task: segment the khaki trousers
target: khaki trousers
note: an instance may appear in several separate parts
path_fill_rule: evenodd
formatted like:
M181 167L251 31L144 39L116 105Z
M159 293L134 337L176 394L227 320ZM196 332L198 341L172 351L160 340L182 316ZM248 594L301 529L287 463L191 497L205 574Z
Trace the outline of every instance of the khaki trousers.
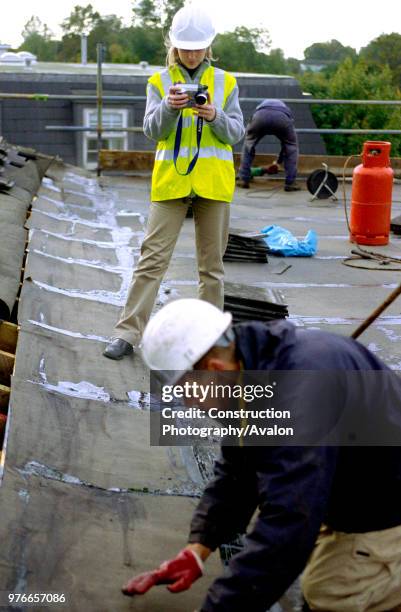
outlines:
M401 526L385 530L358 534L350 534L333 531L326 527L322 528L313 552L302 577L302 590L310 609L327 612L401 612Z
M180 199L151 203L146 235L141 247L141 256L131 282L126 303L121 316L114 330L113 336L121 338L134 345L138 344L148 321L162 280L168 268L189 204ZM230 203L198 198L193 202L193 211L195 227L196 247L199 277L198 297L222 309L224 302L224 275L223 256L227 245Z

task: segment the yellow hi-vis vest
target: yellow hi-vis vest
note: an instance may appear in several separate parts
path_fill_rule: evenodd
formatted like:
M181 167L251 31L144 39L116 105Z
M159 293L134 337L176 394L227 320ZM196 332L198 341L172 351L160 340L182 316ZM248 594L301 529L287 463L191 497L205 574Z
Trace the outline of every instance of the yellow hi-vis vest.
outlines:
M222 142L214 134L208 122L204 121L199 156L196 164L191 173L185 176L180 175L176 170L173 159L176 130L174 129L166 139L158 142L156 152L153 172L151 197L152 201L161 201L189 196L192 192L204 198L228 202L232 201L235 185L235 173L231 146ZM236 81L233 76L220 69L209 66L201 76L200 83L207 85L211 101L217 109L224 109L226 101L236 85ZM183 118L183 125L180 152L177 161L177 167L180 173L185 173L191 160L197 151L196 126L197 115L189 107L182 110ZM155 74L149 79L149 83L156 87L162 99L167 94L170 86L178 82L186 82L178 64Z

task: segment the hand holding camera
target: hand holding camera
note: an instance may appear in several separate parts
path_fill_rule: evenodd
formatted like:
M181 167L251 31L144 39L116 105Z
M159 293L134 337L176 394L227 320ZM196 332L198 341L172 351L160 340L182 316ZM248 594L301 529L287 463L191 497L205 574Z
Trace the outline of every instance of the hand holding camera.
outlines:
M169 88L169 92L167 96L167 103L169 107L175 110L180 110L184 108L188 107L189 102L189 98L188 94L184 91L182 89L183 84L177 83Z
M199 84L177 83L170 87L167 100L170 107L179 110L186 108L192 108L197 115L207 121L213 121L216 115L216 109L210 102L210 96L207 90L207 85Z
M209 122L214 120L216 116L216 109L214 105L210 104L210 96L208 92L204 92L206 93L199 94L199 98L202 94L207 100L198 101L194 100L197 102L193 108L193 111L200 117Z

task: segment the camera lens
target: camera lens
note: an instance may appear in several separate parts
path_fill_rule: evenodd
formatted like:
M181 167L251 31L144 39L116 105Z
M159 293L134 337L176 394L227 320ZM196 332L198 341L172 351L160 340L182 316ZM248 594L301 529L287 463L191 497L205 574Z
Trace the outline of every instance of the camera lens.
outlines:
M194 95L195 102L199 105L203 105L207 103L207 96L205 93L199 92Z

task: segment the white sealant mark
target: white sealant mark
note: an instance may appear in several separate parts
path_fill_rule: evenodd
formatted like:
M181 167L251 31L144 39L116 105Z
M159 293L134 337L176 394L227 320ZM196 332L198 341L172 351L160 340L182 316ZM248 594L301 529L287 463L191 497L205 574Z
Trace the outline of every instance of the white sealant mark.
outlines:
M54 181L50 178L48 177L44 177L42 180L42 184L49 189L54 191L61 192L61 189L55 185ZM39 194L40 196L40 191Z
M117 246L126 244L126 239L119 243L115 242L101 241L87 239L77 238L63 234L52 232L48 230L37 228L31 228L29 231L30 241L33 233L37 232L44 233L44 234L61 240L80 243L89 245L94 246L105 249L113 249ZM145 233L142 231L132 231L130 236L138 236L142 237ZM138 249L140 247L130 247L134 249Z
M198 282L197 281L189 280L179 280L173 279L175 280L170 280L168 281L170 285L185 286L197 286L198 284Z
M28 504L30 497L30 496L27 490L21 489L18 493L19 497L22 499L25 504Z
M348 256L344 255L334 256L335 255L326 256L316 255L315 254L314 259L325 260L343 260Z
M253 283L249 283L248 286L250 287L273 288L310 288L314 287L321 288L319 287L332 288L373 288L377 287L384 288L395 288L399 285L395 284L363 284L365 285L358 284L336 283L310 283L268 282L257 282ZM169 283L175 283L175 281L169 281Z
M40 463L35 461L31 461L26 464L23 469L17 469L17 471L24 475L31 475L44 477L46 478L63 482L70 484L80 485L85 483L78 478L69 474L58 471Z
M95 290L84 292L77 290L67 290L59 288L37 281L31 281L36 285L42 289L51 292L67 296L69 297L113 305L121 307L125 302L125 296L120 295L120 292L116 293L110 292L103 290Z
M39 374L43 382L43 383L47 383L47 379L45 371L45 359L43 355L40 360L39 367Z
M83 219L77 215L73 215L66 213L62 213L58 214L46 212L38 208L32 208L32 212L38 213L50 218L57 220L65 221L95 229L99 229L110 230L110 226L103 224Z
M49 391L56 392L65 395L82 399L96 400L106 403L110 402L110 396L104 389L104 387L98 387L87 381L82 381L78 383L74 383L69 381L59 381L57 385L53 385L49 383L38 383ZM34 383L34 381L30 381L28 382Z
M110 396L104 389L104 387L98 387L87 381L82 381L79 383L75 383L67 381L59 381L57 385L53 385L47 382L47 377L45 369L45 360L44 356L40 359L39 370L39 374L42 381L38 383L30 380L28 382L39 385L50 391L56 392L65 395L85 399L96 400L108 403L110 400Z
M121 217L119 216L128 217L136 217L140 219L141 219L142 216L141 213L130 211L132 210L121 210L117 213L116 217Z
M323 239L342 240L350 241L349 240L349 236L347 235L320 235L320 238Z
M379 324L382 322L385 317L381 317L379 323L378 329L383 332L386 337L392 342L399 342L400 339L401 341L401 336L397 335L395 331L391 329L388 329ZM395 324L401 324L401 319L398 323L394 323L394 321L391 321L390 324L394 325ZM387 318L386 323L389 324L389 321Z
M121 286L119 291L115 293L100 290L85 292L74 290L67 291L44 284L38 285L49 290L80 298L121 306L125 303L125 299L131 282L134 265L134 256L133 249L129 243L134 235L143 235L143 232L134 232L128 227L119 227L117 220L118 216L128 215L139 219L142 224L145 220L140 213L126 210L116 212L116 195L100 187L97 180L78 176L71 173L66 173L65 180L79 184L83 188L84 193L68 189L62 190L65 194L69 193L89 197L94 202L94 210L98 215L96 222L79 219L74 214L60 214L44 213L39 209L35 209L51 218L64 220L79 224L98 229L107 229L111 234L112 242L103 242L104 248L114 248L119 265L115 266L108 265L98 261L67 258L47 254L36 250L37 254L70 264L83 265L119 274L121 278ZM85 241L94 245L99 246L98 241Z
M123 268L119 266L115 266L103 263L99 260L88 260L68 257L68 258L46 253L35 248L32 252L40 256L46 257L64 263L71 265L78 265L98 269L103 270L107 272L119 274L124 271L128 270L132 273L132 266L128 268Z
M312 216L308 217L307 217L297 216L299 217L294 217L290 220L297 221L322 223L327 224L327 218L321 218ZM341 223L342 223L341 219L334 218L330 218L331 222L335 223L336 222L340 224ZM285 219L284 217L281 218Z
M296 324L302 325L305 324L318 324L341 325L352 325L359 322L362 322L363 318L355 317L344 318L338 317L305 316L293 314L289 316L289 319ZM382 316L379 323L373 323L373 325L379 325L385 320L386 324L395 325L401 325L401 317ZM400 340L401 336L396 336L392 330L387 330L379 327L393 342Z
M73 475L62 472L54 468L47 466L36 461L30 461L22 468L17 468L17 471L24 476L35 476L57 481L77 486L82 486L92 488L103 491L114 493L136 494L137 495L141 493L165 495L180 495L188 497L199 497L200 493L199 486L192 484L182 485L164 490L156 489L145 487L142 489L133 489L114 487L107 488L101 487L92 483L84 481Z
M150 404L150 394L133 390L127 392L129 400L128 405L137 409L144 410L149 410Z
M67 209L71 208L79 210L82 210L86 212L91 212L92 214L96 214L96 211L93 206L87 206L65 202L61 200L57 200L48 196L49 195L39 194L41 199L42 199L56 205L60 209Z
M290 315L289 320L293 323L298 326L311 325L323 324L336 325L350 325L355 323L355 320L353 320L337 317L328 317L292 315Z
M45 323L41 319L41 322L35 321L29 318L28 321L31 324L60 334L69 336L75 338L83 339L92 340L98 341L104 343L110 341L110 337L99 336L92 334L83 334L79 332L75 332L52 326Z

